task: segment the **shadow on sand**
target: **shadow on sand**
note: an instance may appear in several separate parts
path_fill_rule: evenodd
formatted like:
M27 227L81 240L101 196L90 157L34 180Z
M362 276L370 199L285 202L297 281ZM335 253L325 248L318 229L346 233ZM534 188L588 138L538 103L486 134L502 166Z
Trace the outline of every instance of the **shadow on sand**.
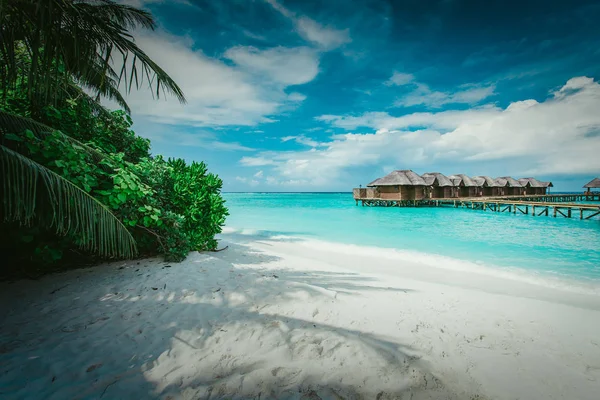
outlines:
M390 291L410 294L409 290L383 286L373 278L333 272L288 270L279 266L280 258L253 249L246 245L252 238L234 238L237 242L221 253L193 254L185 263L168 265L157 260L147 260L122 267L122 263L50 276L36 282L23 281L0 285L2 306L0 314L0 397L27 399L127 399L136 398L191 399L469 399L468 395L455 393L431 373L418 351L403 343L363 332L316 322L310 318L311 304L326 299L335 302L338 293L352 294L368 291ZM292 315L282 304L306 302L306 315Z

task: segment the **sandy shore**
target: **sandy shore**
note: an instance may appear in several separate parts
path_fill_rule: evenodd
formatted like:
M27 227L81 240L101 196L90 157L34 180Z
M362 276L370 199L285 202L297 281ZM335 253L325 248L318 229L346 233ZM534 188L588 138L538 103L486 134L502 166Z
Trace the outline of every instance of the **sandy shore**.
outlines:
M155 260L124 262L48 276L36 281L0 283L0 398L25 399L361 399L597 399L600 392L600 295L554 288L465 268L436 267L370 249L294 239L229 233L224 235L222 243L230 248L220 253L193 254L182 264L170 264Z

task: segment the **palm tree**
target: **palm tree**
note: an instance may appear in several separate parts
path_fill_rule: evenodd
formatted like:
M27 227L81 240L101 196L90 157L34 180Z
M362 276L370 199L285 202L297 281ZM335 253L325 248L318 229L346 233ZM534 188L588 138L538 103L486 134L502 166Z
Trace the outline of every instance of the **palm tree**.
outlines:
M130 110L119 88L127 91L147 85L155 96L168 92L185 103L184 94L173 80L137 46L130 31L138 27L154 30L155 23L151 15L145 11L109 0L0 0L0 70L1 90L4 94L20 85L25 85L30 106L30 116L35 117L44 106L55 103L77 90L88 97L79 86L93 93L96 103L102 95L115 100L124 108ZM24 224L42 224L62 234L69 232L78 235L80 246L104 256L130 257L136 253L134 239L120 221L102 204L70 182L11 148L5 146L4 137L7 133L18 133L26 129L40 137L53 130L28 118L2 113L0 115L0 174L2 178L0 193L3 199L3 206L0 210L4 221L19 221ZM18 54L27 54L27 63ZM84 151L94 151L82 145Z
M129 92L134 84L138 88L145 83L157 97L165 90L176 96L182 102L186 102L182 91L168 75L137 46L130 31L139 27L153 30L157 25L148 12L107 0L2 0L0 8L0 78L6 87L15 86L21 77L17 54L20 47L25 47L31 58L27 74L28 92L33 105L52 103L61 94L59 89L67 77L73 77L80 85L117 101L123 108L128 109L126 102L118 89L121 82L125 82L124 89ZM120 68L114 69L114 63L121 63Z

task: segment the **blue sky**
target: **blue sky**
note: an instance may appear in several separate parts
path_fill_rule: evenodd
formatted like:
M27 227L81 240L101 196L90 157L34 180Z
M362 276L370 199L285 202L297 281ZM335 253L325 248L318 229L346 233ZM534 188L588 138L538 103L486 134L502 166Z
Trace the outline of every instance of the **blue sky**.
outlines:
M580 190L582 185L600 173L600 27L600 3L589 1L400 1L168 0L127 0L131 4L149 9L159 21L157 32L136 31L136 42L180 84L189 102L183 106L173 98L152 99L144 90L128 95L137 134L151 138L153 153L207 162L209 169L223 177L225 191L347 191L396 169L412 169L419 173L436 171L448 174L533 176L554 182L557 190Z

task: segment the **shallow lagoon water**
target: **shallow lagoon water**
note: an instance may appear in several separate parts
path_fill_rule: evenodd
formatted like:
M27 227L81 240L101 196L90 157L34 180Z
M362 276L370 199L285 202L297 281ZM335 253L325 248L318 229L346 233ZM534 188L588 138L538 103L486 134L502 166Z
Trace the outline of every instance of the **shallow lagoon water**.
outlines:
M227 227L235 229L249 229L271 235L295 236L349 244L384 247L452 258L508 270L518 269L534 275L581 280L600 285L600 219L585 220L524 215L465 209L423 207L419 208L373 207L356 206L351 193L224 193L231 214L227 220Z

